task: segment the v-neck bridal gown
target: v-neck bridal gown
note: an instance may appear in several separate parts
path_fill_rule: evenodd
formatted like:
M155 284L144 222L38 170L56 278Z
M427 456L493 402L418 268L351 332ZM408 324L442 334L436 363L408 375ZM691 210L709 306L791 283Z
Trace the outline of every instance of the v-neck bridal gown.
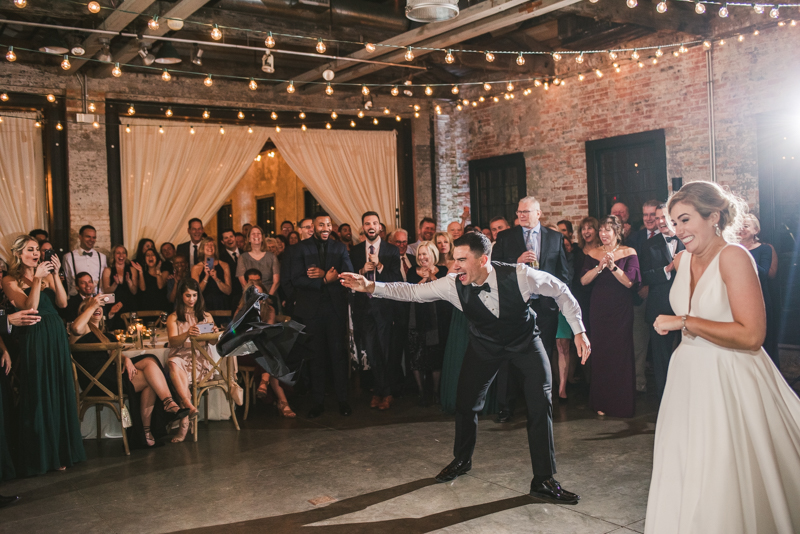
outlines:
M800 533L800 401L762 348L752 352L725 348L699 337L684 335L670 362L666 387L656 426L654 458L645 529L645 534L710 533L741 534ZM719 272L719 253L697 282L694 294L690 296L691 254L684 251L669 299L676 315L689 315L715 321L732 322L733 318L726 287Z

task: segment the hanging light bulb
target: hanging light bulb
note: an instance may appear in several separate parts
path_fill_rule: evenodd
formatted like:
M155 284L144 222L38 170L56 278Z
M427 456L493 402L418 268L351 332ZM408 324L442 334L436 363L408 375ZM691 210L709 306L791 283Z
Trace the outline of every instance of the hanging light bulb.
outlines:
M737 38L737 39L739 42L743 42L745 39L744 35L742 34L740 34Z
M94 113L96 110L96 106L94 102L90 102L87 107L88 111L92 113Z
M333 112L332 110L331 117L334 121L335 120L338 118L338 115L335 110Z
M165 133L164 132L164 130L162 126L160 124L158 132L161 134Z
M711 41L707 40L706 39L703 43L704 48L708 49L711 48L712 44Z
M554 61L558 61L561 60L562 57L560 53L556 52L555 51L552 55L552 59L553 57Z
M92 125L95 129L99 129L100 127L100 126L99 122L95 121L92 124ZM39 122L37 121L35 124L36 127L40 127L41 126Z
M652 58L652 60L651 60L653 65L656 65L658 63L658 59L656 58Z
M578 75L578 77L579 81L583 81L585 79L585 75L581 73L581 74Z
M326 52L326 46L324 42L320 37L318 40L315 48L318 53L323 54Z
M8 52L7 53L5 57L10 62L16 61L17 57L14 51L13 50L13 46L9 46Z
M576 57L575 60L578 64L582 64L584 61L583 53L582 53Z
M414 110L416 111L420 111L421 109L421 107L417 104L414 105Z
M126 125L125 131L127 132L125 133L130 133L131 131L130 125Z
M290 81L290 83L288 87L287 88L287 92L291 94L295 92L295 88L293 84L293 81Z
M553 81L553 85L557 86L561 84L562 83L560 79L561 78L555 78Z
M521 66L525 64L525 59L522 53L523 52L520 52L517 57L516 60L517 65Z
M514 90L514 86L513 83L509 82L508 83L506 87L507 91L509 91L510 92Z
M365 49L369 52L371 53L375 51L376 49L376 48L375 44L371 43L366 43L365 45Z
M485 53L485 58L487 62L493 62L495 59L495 57L493 53L488 51L486 52Z
M123 74L120 68L119 63L115 63L114 67L112 68L111 72L114 77L119 77Z
M695 7L695 11L697 14L701 14L705 13L706 9L704 4L701 2L696 2Z
M430 86L426 86L425 90L424 91L427 96L431 96L433 92L432 88Z
M159 29L158 15L155 15L148 23L148 27L151 31L155 31Z
M350 126L352 127L356 127L356 125L355 121L351 120L350 122Z
M544 82L544 90L549 91L549 84L548 82Z
M534 85L535 87L539 87L543 84L542 83L539 79L535 79L537 80L534 80Z
M419 112L415 112L414 114L415 118L419 118L420 117L420 113Z
M598 78L602 78L603 76L603 74L601 70L599 69L595 69L595 73Z
M364 110L359 110L358 115L357 113L358 118L363 118L365 115L363 111Z
M240 119L240 120L245 118L245 117L244 113L240 110L237 115L237 118Z
M301 130L304 131L308 130L307 129L306 125L304 124L301 125Z
M680 55L679 51L675 50L676 51L672 51L674 52L672 53L674 57L679 57Z
M394 86L393 86L390 92L392 96L398 96L399 94L399 89L396 85Z
M378 125L379 122L377 118L373 118L373 121L372 121L374 125Z
M397 115L396 115L395 119L398 123L399 122L402 120L401 116Z
M728 8L727 7L727 3L720 8L718 13L719 17L723 18L727 18L729 14Z
M656 57L661 57L663 56L663 52L661 48L659 47L655 53Z
M644 63L640 61L637 64L639 68L643 68L644 67Z
M684 53L688 52L688 50L683 43L682 43L677 51L683 54Z
M133 105L130 105L127 111L128 115L131 116L135 114L135 109Z
M254 91L256 90L258 86L256 80L255 82L254 78L251 78L249 83L248 85L249 89Z
M203 111L202 118L204 119L209 119L210 117L210 113L207 109Z
M483 85L483 89L488 92L489 90L490 92L492 88L490 84L488 83L484 83Z
M637 50L635 48L631 56L631 58L634 60L638 60L640 56Z
M457 94L459 93L459 89L457 85L454 85L451 90L452 94Z
M616 73L620 73L621 72L621 68L617 65L615 67L615 71Z
M210 87L213 85L213 81L212 76L211 74L208 74L204 80L204 85L208 87Z
M63 59L61 63L61 68L64 70L69 70L71 67L71 63L70 63L68 55L64 55Z
M51 103L55 102L56 98L54 94L48 94L46 97L47 101Z
M638 4L637 0L627 0L626 4L627 4L628 7L632 9L636 7Z
M301 120L306 118L306 114L302 111L299 113L299 117Z
M219 132L222 135L226 134L225 133L224 127L220 127Z
M276 42L273 36L271 31L270 31L265 39L265 46L269 48L273 48L275 46Z
M779 12L779 8L776 4L769 12L769 16L774 19L775 19L779 18L780 14Z
M25 8L27 5L27 0L14 0L14 5L18 8Z
M414 55L411 47L408 47L404 55L405 60L408 61L413 61L415 56Z
M215 25L211 31L211 38L214 40L219 40L223 37L222 32L219 28L217 24L213 24Z
M612 61L617 59L618 58L618 54L614 51L610 51L609 53L609 57Z
M168 108L165 113L166 117L168 117L168 118L173 116L173 110L172 112L171 108Z
M99 12L101 8L99 2L95 1L91 1L87 4L87 8L90 12L95 14Z
M368 87L366 85L362 85L361 93L365 96L369 95L370 91Z
M274 111L272 111L270 116L272 120L277 120L278 116L276 112Z
M753 7L756 14L763 14L765 9L763 5L755 4L754 3Z
M168 82L171 80L171 76L168 70L166 69L164 69L161 77L163 81Z
M478 99L479 102L483 102L485 101L485 97L481 96Z
M281 130L280 126L276 126L275 130L279 133Z
M445 60L447 64L452 64L454 61L454 57L452 53L452 50L448 50L445 56Z
M656 9L658 13L665 13L667 10L667 6L666 2L663 0L662 1L658 3Z
M326 129L330 130L332 127L330 123L326 123Z
M334 90L329 81L326 86L326 87L325 91L328 96L331 96L334 92Z
M388 108L384 108L384 109L383 113L387 115L390 114L390 110Z
M7 93L4 93L0 94L0 101L1 101L5 102L9 100L9 97Z

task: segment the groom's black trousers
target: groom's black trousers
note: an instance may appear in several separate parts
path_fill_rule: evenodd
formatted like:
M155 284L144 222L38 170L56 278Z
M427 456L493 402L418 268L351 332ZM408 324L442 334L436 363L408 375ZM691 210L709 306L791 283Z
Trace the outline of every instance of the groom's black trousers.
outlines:
M533 472L537 478L548 477L556 473L552 424L551 374L550 364L542 343L537 334L532 340L528 348L521 352L512 352L501 349L491 352L470 337L458 382L456 404L456 432L454 450L454 459L463 460L471 459L476 444L478 415L483 408L487 392L501 365L507 361L510 365L510 373L518 375L522 385L527 408L527 432Z

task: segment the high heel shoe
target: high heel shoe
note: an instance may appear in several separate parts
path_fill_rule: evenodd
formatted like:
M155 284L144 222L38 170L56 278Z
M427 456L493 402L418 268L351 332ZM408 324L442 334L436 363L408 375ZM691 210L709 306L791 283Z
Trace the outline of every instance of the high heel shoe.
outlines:
M280 416L288 418L293 418L297 416L291 409L288 402L284 402L278 401L276 404L277 409Z
M268 391L268 382L262 380L258 387L256 391L256 397L259 399L263 399L267 397Z
M152 447L156 444L155 439L151 431L151 427L149 426L144 426L143 429L145 437L146 442L149 447Z
M170 397L166 397L163 401L164 411L172 416L169 422L173 422L178 419L188 416L192 414L192 409L188 408L180 408L178 404Z

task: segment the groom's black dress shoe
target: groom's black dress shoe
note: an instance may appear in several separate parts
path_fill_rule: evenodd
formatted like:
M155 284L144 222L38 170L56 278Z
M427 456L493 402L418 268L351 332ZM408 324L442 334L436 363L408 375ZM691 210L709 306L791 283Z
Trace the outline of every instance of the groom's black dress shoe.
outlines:
M459 476L471 470L471 460L461 460L455 459L434 478L438 482L447 482L453 480Z
M512 417L511 411L507 410L501 410L498 414L496 421L498 423L505 423L510 421Z
M2 508L11 504L19 500L19 496L4 496L0 495L0 508Z
M562 504L577 504L581 497L576 494L562 489L560 485L553 477L539 483L532 481L530 495L539 498Z

